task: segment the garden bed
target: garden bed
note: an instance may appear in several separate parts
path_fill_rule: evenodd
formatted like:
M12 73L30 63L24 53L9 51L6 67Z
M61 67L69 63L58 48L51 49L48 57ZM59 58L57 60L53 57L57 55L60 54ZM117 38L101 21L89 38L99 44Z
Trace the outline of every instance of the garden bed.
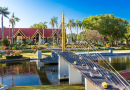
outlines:
M6 56L6 59L13 59L22 58L23 55L18 55L20 56Z

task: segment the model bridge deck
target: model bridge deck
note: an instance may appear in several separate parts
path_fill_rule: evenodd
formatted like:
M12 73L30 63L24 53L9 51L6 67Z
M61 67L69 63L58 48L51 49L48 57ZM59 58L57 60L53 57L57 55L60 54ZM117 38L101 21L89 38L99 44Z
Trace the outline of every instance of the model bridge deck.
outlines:
M116 75L113 73L107 70L95 63L98 69L99 70L97 71L94 70L92 64L91 66L89 65L95 62L91 62L91 60L86 59L88 58L83 57L71 52L66 50L65 52L62 52L62 49L49 48L45 48L57 54L66 60L67 63L69 64L78 71L93 84L97 86L97 88L101 89L102 90L106 89L112 90L110 89L115 90L119 90L123 88L124 90L128 90L126 89L122 86L120 81L118 80L117 79ZM106 88L105 89L102 85L102 82L106 82L108 85L108 87ZM85 66L81 65L83 64L82 59L84 59L86 61ZM104 76L105 75L110 75L111 77L111 79ZM94 77L92 77L90 76L90 72L93 73ZM121 80L124 81L125 84L129 87L127 83L120 77ZM74 61L77 61L78 64L76 65L75 66ZM87 68L86 67L87 64L89 67L89 69ZM100 70L102 70L102 73L98 72Z

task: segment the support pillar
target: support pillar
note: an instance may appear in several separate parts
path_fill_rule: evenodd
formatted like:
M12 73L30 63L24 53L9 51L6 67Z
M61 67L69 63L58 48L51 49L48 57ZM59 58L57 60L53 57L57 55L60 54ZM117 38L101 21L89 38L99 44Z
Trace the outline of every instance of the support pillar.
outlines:
M44 66L43 65L42 61L41 63L40 60L36 60L37 69L40 70L40 67Z
M59 80L63 80L68 79L69 75L69 71L68 64L61 56L59 56L58 65L58 78Z
M79 72L70 65L69 66L69 84L82 84L82 75L79 73L81 72Z
M37 50L36 54L38 59L42 59L42 50Z
M89 81L88 82L87 78L85 78L85 90L100 90L98 88Z

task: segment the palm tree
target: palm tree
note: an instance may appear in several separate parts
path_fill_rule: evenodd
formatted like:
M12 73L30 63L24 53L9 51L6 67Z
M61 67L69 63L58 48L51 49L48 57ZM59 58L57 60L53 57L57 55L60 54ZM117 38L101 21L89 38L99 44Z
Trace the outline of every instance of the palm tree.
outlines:
M76 19L75 23L77 28L77 40L78 38L78 29L79 27L81 31L82 26L82 22L77 19Z
M70 19L68 22L67 26L70 30L71 34L70 37L72 41L72 32L71 28L74 27L75 27L74 19Z
M4 16L8 18L7 14L8 15L9 15L8 8L4 7L5 8L0 7L0 14L2 14L1 17L2 31L2 36L4 41L4 36L3 23L3 16Z
M77 32L77 40L78 38L78 31L79 25L79 21L80 20L76 19L75 24L76 24Z
M55 24L57 27L58 22L57 21L58 17L52 16L54 17L50 19L52 20L48 23L51 25L52 25L53 38L53 44L54 42L54 29L53 31Z
M42 27L43 31L43 45L44 43L44 29L48 28L47 27L46 23L48 23L44 21L43 24L41 21L40 23Z
M13 43L13 30L16 20L18 22L20 19L19 18L14 16L14 12L11 17L13 17L9 19L9 21L12 25L12 45Z

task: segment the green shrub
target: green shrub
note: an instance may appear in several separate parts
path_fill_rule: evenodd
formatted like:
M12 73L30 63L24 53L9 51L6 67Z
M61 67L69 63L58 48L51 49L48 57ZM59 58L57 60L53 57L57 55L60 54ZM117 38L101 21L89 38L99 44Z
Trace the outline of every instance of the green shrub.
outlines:
M15 45L13 48L12 46L12 50L16 50L16 49Z
M6 59L11 59L22 58L22 55L18 55L20 56L6 56Z
M49 43L45 43L44 46L49 46L50 44Z
M53 43L53 46L56 47L57 47L57 43Z
M4 87L2 86L4 85L0 84L0 88Z
M125 50L124 49L126 48L122 46L121 49Z
M9 43L8 39L4 39L2 43L3 43L3 46L9 46L10 42Z

